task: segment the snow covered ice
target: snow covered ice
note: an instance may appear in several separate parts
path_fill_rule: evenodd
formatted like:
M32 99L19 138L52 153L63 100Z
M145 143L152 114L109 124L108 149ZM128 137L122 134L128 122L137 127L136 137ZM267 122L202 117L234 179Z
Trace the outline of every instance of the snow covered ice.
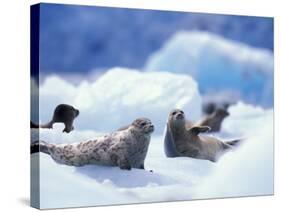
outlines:
M55 75L46 78L40 89L40 118L42 123L48 122L52 114L55 107L59 104L64 103L72 105L80 110L80 115L75 121L74 127L78 129L89 129L99 131L112 131L131 123L137 118L142 117L149 117L155 126L156 133L162 132L167 118L164 114L168 114L172 108L181 108L188 111L193 111L189 115L189 119L194 120L198 119L201 115L201 97L198 91L196 82L190 77L186 75L175 75L171 73L158 72L143 73L136 70L121 68L112 68L94 82L82 81L77 87L67 81Z
M211 33L196 31L183 31L177 33L168 40L161 49L152 54L148 60L144 69L150 71L167 71L175 73L184 73L193 77L198 83L200 92L213 100L217 98L217 101L225 100L230 102L239 100L241 99L248 103L261 105L265 107L273 107L273 54L270 50L256 48L237 42L228 40L220 36Z
M62 132L63 124L55 124L53 130L45 129L40 129L40 139L53 143L71 143L94 138L131 122L139 116L146 116L151 118L157 129L152 136L145 164L146 171L135 169L128 171L121 170L117 167L107 167L92 165L81 167L74 167L57 164L47 154L40 154L40 194L41 208L51 208L102 205L181 200L237 196L262 195L273 193L273 111L245 104L241 102L229 108L230 116L223 121L222 132L216 135L226 140L232 137L241 137L245 138L241 146L223 156L217 163L189 158L166 158L164 153L163 138L163 132L168 114L171 108L179 107L183 109L189 118L196 119L201 116L201 101L196 82L188 75L162 72L148 72L144 73L133 70L115 68L110 70L94 82L83 81L76 86L56 76L49 76L40 87L40 113L41 123L47 121L56 105L63 102L71 104L79 109L81 113L74 123L75 130L68 134ZM32 135L36 134L36 130L32 130ZM54 92L53 86L57 86ZM31 155L32 161L35 155ZM153 173L148 171L153 169Z
M208 178L203 180L201 185L197 187L193 197L202 198L215 198L243 196L269 195L273 194L274 180L274 153L273 110L267 110L265 111L259 107L256 108L252 106L246 105L241 102L230 108L230 117L225 120L222 131L239 134L244 137L243 144L235 150L224 155L218 162Z
M92 165L81 167L73 167L57 164L46 154L40 154L40 176L41 188L40 195L42 208L68 207L113 204L181 200L257 195L273 194L273 110L255 112L255 108L241 104L231 108L231 115L223 124L223 130L236 135L237 131L246 138L242 145L235 150L224 155L217 163L189 158L166 158L163 149L163 136L159 134L153 134L145 164L147 171L140 170L124 171L116 167L105 167ZM101 134L82 130L74 131L69 134L62 134L63 125L56 124L54 131L45 129L40 132L40 139L55 143L69 143L92 138ZM153 173L148 171L153 169Z

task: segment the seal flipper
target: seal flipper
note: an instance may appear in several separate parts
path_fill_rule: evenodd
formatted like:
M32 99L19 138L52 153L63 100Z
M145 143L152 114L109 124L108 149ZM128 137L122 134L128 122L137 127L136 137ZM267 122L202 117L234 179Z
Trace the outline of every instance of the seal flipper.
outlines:
M38 141L33 142L30 147L30 152L31 154L39 152L45 153L49 155L50 155L49 148L51 145L46 142L37 140Z
M131 166L128 159L126 157L122 156L122 157L117 159L117 163L120 169L125 170L131 170L132 167Z
M239 145L242 140L243 139L235 139L237 140L225 141L227 142L222 142L223 148L224 149L232 149L236 147L238 146L236 145Z
M49 129L52 128L53 124L53 122L51 121L45 124L37 124L31 121L30 122L30 128L33 129L45 128Z
M180 155L176 149L176 147L174 141L173 134L172 136L171 130L169 126L169 124L167 124L166 129L166 131L164 139L164 147L165 155L168 157L179 157Z
M238 146L243 139L237 139L235 140L230 141L226 141L223 143L229 147L229 148L233 148Z
M65 125L65 127L63 131L62 132L70 133L73 129L74 131L73 121L75 120L69 120L69 121L64 123Z
M202 133L207 132L211 130L211 128L207 126L196 126L189 129L189 130L192 134L197 135L200 133Z
M231 146L235 146L239 144L242 140L243 139L235 139L237 140L227 141L225 143Z
M30 128L34 128L38 129L39 127L39 125L34 123L35 122L30 121Z

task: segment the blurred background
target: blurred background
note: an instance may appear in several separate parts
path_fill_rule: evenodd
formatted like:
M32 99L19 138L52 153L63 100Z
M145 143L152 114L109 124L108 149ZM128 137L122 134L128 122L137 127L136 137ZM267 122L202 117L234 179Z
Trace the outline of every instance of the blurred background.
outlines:
M94 69L102 69L114 66L118 66L134 68L142 68L150 54L161 48L164 43L176 32L182 30L197 30L211 32L232 40L242 42L251 46L263 48L273 51L273 18L268 18L224 15L178 12L133 9L111 8L87 6L48 4L41 4L40 23L41 24L40 39L41 69L49 73L58 71L65 72L88 72Z
M51 115L53 108L59 103L68 103L86 111L82 111L85 116L92 114L95 120L118 113L131 111L132 116L130 120L138 115L153 115L152 104L156 107L158 123L162 123L170 109L176 107L184 107L196 97L196 104L189 104L192 109L206 105L213 102L217 104L233 104L239 101L265 108L273 108L273 18L195 13L118 8L88 6L53 4L42 4L40 6L40 96L41 118L46 121ZM120 124L119 119L125 122L124 117L120 115L112 129ZM101 114L104 105L110 105L111 113L106 110ZM133 92L129 99L128 90L138 90L137 95ZM149 76L158 80L158 89L155 88L155 80ZM89 121L80 126L89 127ZM160 75L145 75L152 72ZM141 74L134 73L130 74L131 69ZM103 83L111 84L107 89ZM81 115L81 120L89 120ZM119 86L121 77L124 83ZM108 103L104 102L107 94ZM158 110L161 105L165 110ZM36 87L38 82L32 81ZM167 72L172 75L162 75ZM184 77L191 77L190 81ZM191 114L197 114L194 110ZM144 108L142 112L140 105Z

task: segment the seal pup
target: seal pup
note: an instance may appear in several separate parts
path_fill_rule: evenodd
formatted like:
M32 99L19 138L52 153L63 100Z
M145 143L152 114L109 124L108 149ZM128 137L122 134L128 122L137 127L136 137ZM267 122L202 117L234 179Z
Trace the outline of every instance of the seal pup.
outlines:
M211 114L207 116L201 120L195 123L194 125L197 126L209 126L211 128L210 132L216 132L220 131L221 127L221 125L223 121L229 114L227 110L222 108L218 108Z
M202 108L203 112L207 115L209 115L215 112L215 110L219 109L219 108L227 110L228 109L230 105L234 104L234 102L225 101L223 102L207 101L209 102L204 102Z
M223 142L218 139L217 138L203 135L200 135L200 133L208 132L211 128L207 126L194 126L188 129L187 130L185 116L183 110L175 109L170 112L166 129L166 132L164 140L164 147L165 153L167 157L189 157L199 159L209 160L215 163L221 155L234 146L239 143L240 140L236 140L225 142Z
M132 168L144 169L144 163L147 153L151 135L154 130L154 127L149 119L145 118L138 118L126 129L121 131L117 131L96 139L72 144L52 144L42 141L37 141L31 145L31 153L39 152L39 151L50 155L57 163L73 166L81 166L90 164L110 166L117 166L121 169L129 170Z
M65 104L59 104L55 109L53 115L52 120L46 124L43 124L39 125L32 122L30 122L30 128L52 128L54 123L64 123L65 127L63 131L64 132L68 133L74 130L73 124L74 120L79 114L79 110L74 108L73 106Z

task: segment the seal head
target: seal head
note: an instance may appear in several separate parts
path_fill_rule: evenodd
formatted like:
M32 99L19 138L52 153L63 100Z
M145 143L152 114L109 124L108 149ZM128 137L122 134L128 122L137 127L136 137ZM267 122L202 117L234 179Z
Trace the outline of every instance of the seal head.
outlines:
M230 115L228 111L227 110L222 108L218 108L215 112L215 116L222 117L220 118L224 118Z
M151 121L149 119L145 118L139 118L135 120L134 120L132 124L131 123L132 127L131 130L138 133L142 134L146 134L150 135L154 130L154 125L152 125Z
M65 125L63 132L69 133L70 132L74 129L73 124L75 118L77 118L79 114L79 110L74 108L73 106L65 104L60 104L55 108L53 116L51 123L64 123Z
M175 136L176 138L175 129L178 128L179 128L185 125L185 115L183 111L179 109L173 109L169 114L168 118L168 122L166 127L164 141L164 150L167 157L179 157L180 155L180 154L177 150L176 146L175 145Z
M171 111L169 115L168 121L172 128L174 127L178 127L185 124L185 115L183 111L179 109L175 109Z

